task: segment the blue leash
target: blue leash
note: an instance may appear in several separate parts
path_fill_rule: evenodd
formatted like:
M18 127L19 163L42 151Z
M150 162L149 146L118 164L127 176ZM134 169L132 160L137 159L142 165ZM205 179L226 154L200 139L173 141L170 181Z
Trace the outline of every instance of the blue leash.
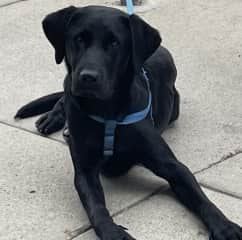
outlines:
M134 13L134 9L133 0L126 0L127 10L129 15L132 15Z

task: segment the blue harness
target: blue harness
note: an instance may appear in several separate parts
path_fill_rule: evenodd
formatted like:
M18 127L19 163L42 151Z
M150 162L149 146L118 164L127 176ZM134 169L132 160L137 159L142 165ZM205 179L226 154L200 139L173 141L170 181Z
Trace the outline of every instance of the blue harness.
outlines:
M107 120L98 116L93 115L89 115L90 118L105 125L104 144L104 159L108 159L109 157L113 156L114 151L115 133L115 132L117 125L126 125L135 123L140 121L146 118L150 112L150 117L153 124L154 126L154 121L152 113L152 97L149 80L147 73L143 67L142 69L142 73L146 82L149 98L147 107L141 111L130 114L125 117L122 121L112 120ZM134 9L133 0L126 0L127 10L129 15L131 15L134 13Z
M148 94L148 103L146 108L138 112L133 113L126 116L122 121L112 120L107 120L101 117L94 115L88 115L90 118L96 121L105 125L104 140L104 151L103 153L104 159L108 159L108 158L113 156L114 150L115 136L115 132L117 125L126 125L136 123L144 119L150 114L150 118L152 122L153 126L154 125L154 121L152 111L152 97L149 79L147 75L147 73L143 67L142 70L142 74L145 80L147 86ZM127 8L129 15L133 14L134 10L133 1L131 0L126 0Z
M107 120L101 117L94 115L89 115L90 118L96 121L105 125L104 144L104 159L108 159L109 157L113 156L114 151L115 133L115 132L117 125L126 125L135 123L140 121L146 118L150 112L150 117L153 124L154 124L154 121L152 113L152 97L149 80L147 73L143 67L142 69L142 73L146 83L149 97L148 98L148 104L146 108L138 112L133 113L128 115L121 121L111 120Z

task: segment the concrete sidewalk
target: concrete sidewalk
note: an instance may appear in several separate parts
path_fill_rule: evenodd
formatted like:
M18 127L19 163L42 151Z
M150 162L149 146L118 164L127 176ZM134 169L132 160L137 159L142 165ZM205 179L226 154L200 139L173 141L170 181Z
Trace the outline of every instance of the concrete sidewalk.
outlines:
M20 106L35 98L61 89L64 75L64 67L55 65L53 50L45 38L41 28L41 21L47 13L71 4L79 6L88 4L88 0L41 0L16 1L12 0L0 0L0 77L1 81L0 106L0 240L45 240L69 239L76 236L78 240L86 240L95 239L93 232L73 186L73 170L68 149L60 135L55 133L49 139L38 135L34 127L36 118L15 122L12 117ZM242 60L242 2L238 0L209 0L199 1L159 0L158 8L140 13L149 23L159 29L165 46L172 52L178 69L177 85L182 97L181 117L174 127L170 129L163 135L179 159L193 171L208 195L231 219L242 225ZM200 239L208 239L207 233L202 224L176 201L167 184L142 168L136 167L125 177L112 181L103 178L108 207L118 223L129 228L129 232L139 240L155 239L177 240ZM102 4L111 2L102 0L92 0L91 4Z

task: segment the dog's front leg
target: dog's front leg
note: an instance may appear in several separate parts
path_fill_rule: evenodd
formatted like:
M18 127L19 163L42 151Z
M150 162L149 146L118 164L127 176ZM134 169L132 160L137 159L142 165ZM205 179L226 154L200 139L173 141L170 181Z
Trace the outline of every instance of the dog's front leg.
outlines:
M78 158L79 154L73 150L71 140L70 142L71 152L75 170L75 177L74 181L76 189L79 195L81 201L86 211L90 221L96 233L101 240L134 240L124 229L124 228L115 224L109 212L106 207L104 195L99 176L99 171L98 167L94 167L86 169L79 164L84 161L89 162L82 154L82 159Z
M166 143L155 130L155 129L143 126L143 131L141 136L145 136L145 146L142 159L142 164L157 175L167 180L178 198L181 202L201 219L207 227L210 233L210 240L238 240L242 239L242 231L241 227L227 219L224 215L206 196L204 192L203 192L195 178L188 168L178 161Z

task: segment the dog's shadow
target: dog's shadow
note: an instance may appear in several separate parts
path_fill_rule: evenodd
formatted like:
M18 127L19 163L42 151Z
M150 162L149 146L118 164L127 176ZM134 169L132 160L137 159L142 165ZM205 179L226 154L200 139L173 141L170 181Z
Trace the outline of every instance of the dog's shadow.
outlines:
M122 197L133 195L136 197L140 197L142 195L149 195L159 190L164 188L164 189L168 188L168 185L166 181L162 179L157 177L149 171L141 166L137 166L133 168L127 174L121 177L115 178L107 178L102 176L102 180L104 188L104 190L108 197L109 193L112 197L114 190L118 195L122 193Z
M122 192L125 194L148 194L152 192L154 192L160 189L165 190L169 187L168 183L163 179L156 176L148 170L145 168L141 166L135 166L125 175L121 177L113 178L107 178L103 176L101 178L103 183L104 189L106 193L113 192L115 191ZM164 138L175 145L176 143L175 138L172 138L172 136L177 129L177 124L173 123L166 129Z

